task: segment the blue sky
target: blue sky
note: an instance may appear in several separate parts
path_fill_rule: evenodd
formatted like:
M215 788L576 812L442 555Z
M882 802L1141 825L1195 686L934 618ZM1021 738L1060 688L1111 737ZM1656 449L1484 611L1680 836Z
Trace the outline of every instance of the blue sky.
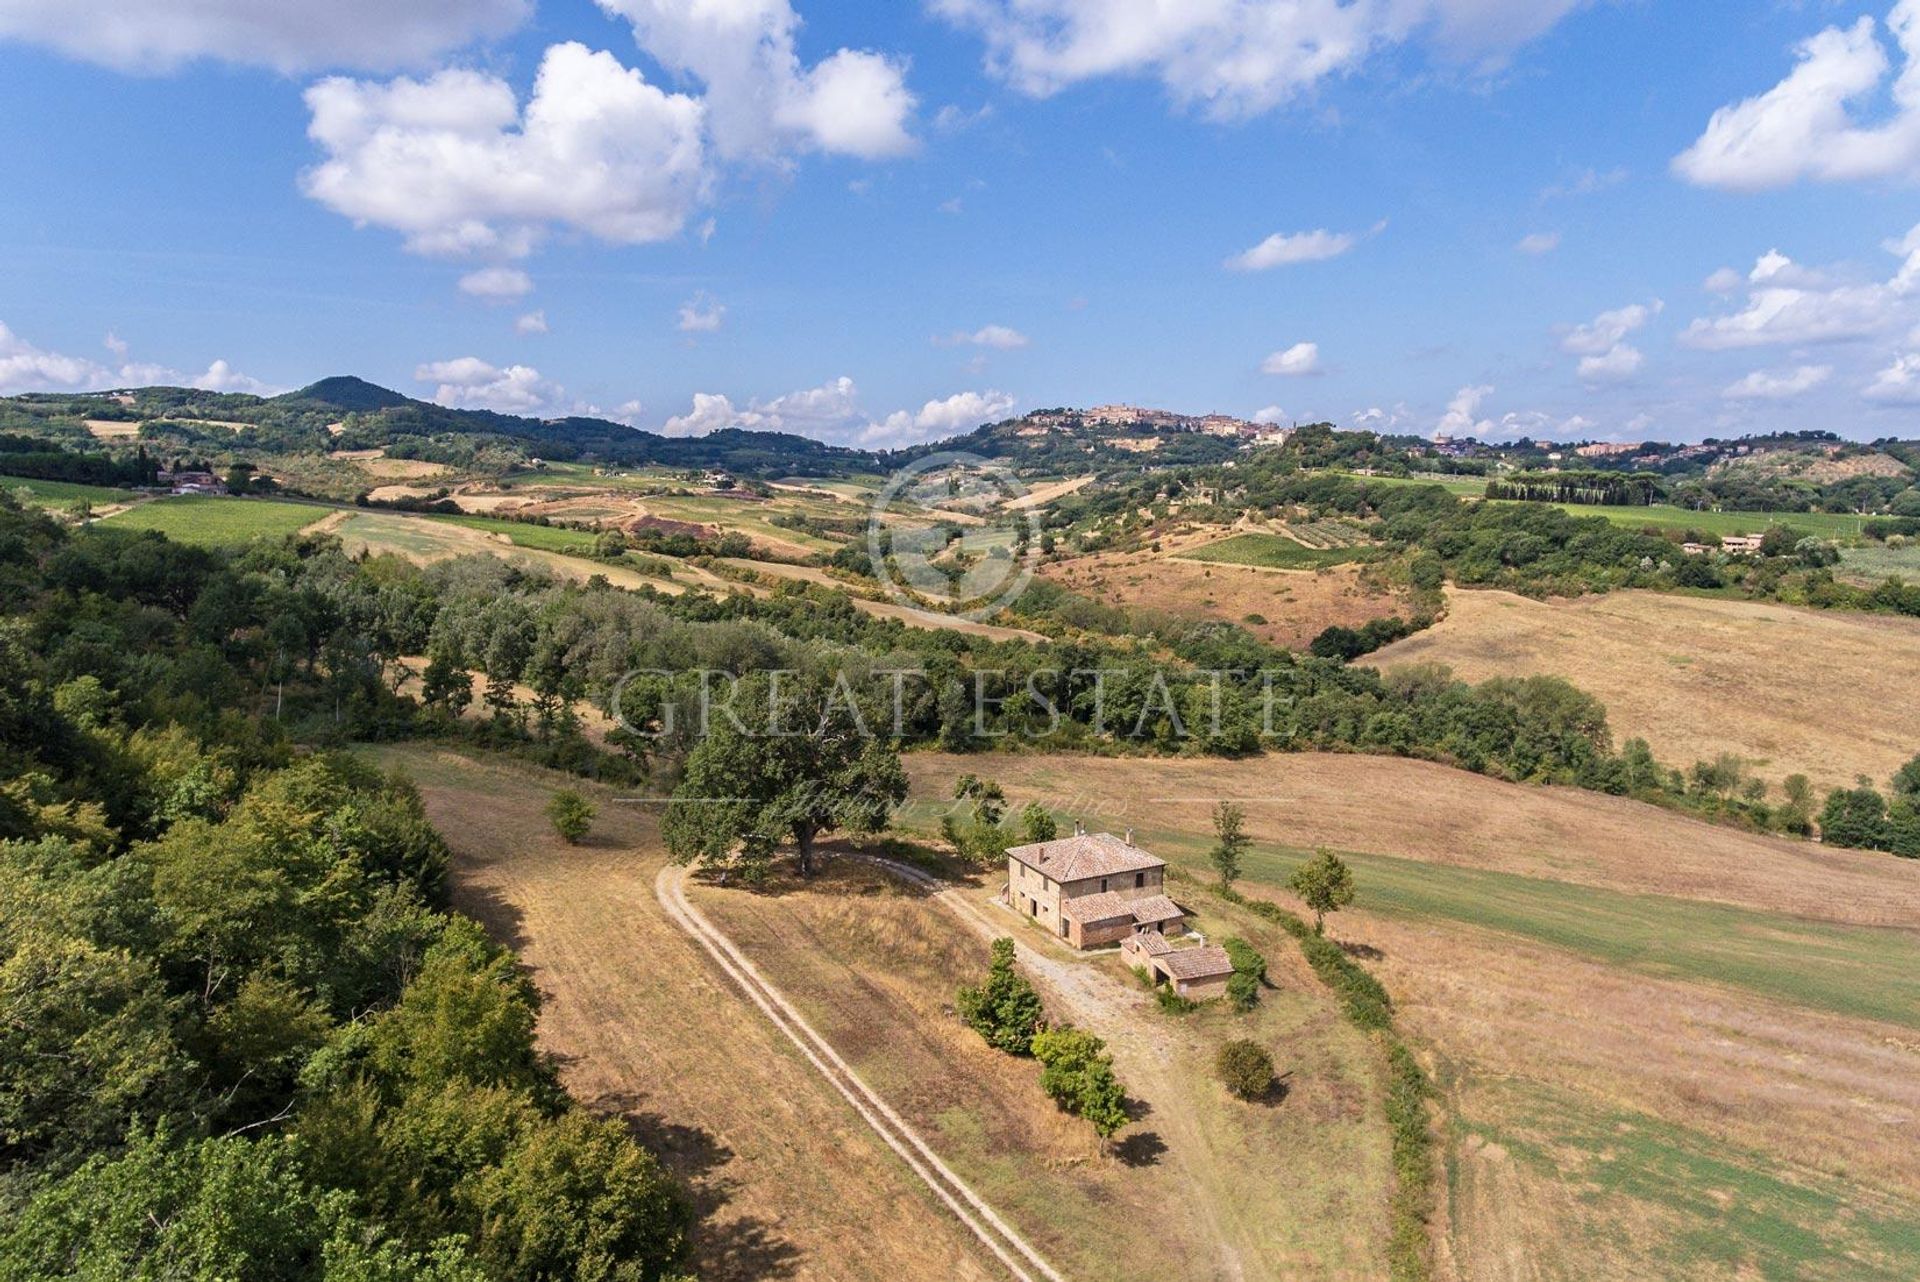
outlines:
M944 435L1015 410L1110 400L1411 431L1667 440L1806 426L1865 439L1920 429L1920 65L1920 3L1508 0L1018 0L869 4L787 0L346 0L322 7L253 0L0 0L0 392L177 380L253 391L349 371L419 396L543 415L591 411L678 433L739 422L884 445Z

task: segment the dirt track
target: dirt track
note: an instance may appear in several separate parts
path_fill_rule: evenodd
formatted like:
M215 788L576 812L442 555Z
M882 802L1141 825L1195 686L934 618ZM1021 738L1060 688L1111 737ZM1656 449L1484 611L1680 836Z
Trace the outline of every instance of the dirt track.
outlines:
M729 940L687 901L684 893L685 869L672 865L660 869L654 889L667 915L699 942L708 954L840 1094L848 1101L880 1138L1021 1282L1033 1282L1034 1271L1053 1282L1065 1280L1034 1248L948 1168L919 1135L866 1084Z

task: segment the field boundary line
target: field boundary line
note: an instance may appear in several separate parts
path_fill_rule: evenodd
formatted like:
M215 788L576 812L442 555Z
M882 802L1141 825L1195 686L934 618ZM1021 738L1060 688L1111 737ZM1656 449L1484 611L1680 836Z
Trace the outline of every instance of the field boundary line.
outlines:
M732 941L685 898L685 869L668 864L655 879L656 896L669 917L689 933L768 1018L848 1102L879 1137L1020 1282L1036 1282L1017 1255L1049 1282L1065 1282L1064 1277L933 1152L917 1132L869 1087Z

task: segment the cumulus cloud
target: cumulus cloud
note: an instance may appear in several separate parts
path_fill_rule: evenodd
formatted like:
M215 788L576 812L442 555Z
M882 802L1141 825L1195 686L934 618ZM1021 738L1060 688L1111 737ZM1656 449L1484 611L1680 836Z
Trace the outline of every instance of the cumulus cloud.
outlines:
M459 280L459 289L469 295L493 301L503 301L522 297L533 291L534 285L530 276L523 270L507 267L490 267L468 273Z
M1757 369L1722 390L1722 397L1731 400L1785 400L1802 394L1826 382L1834 372L1831 365L1802 365L1795 368L1775 371Z
M357 222L398 230L416 252L516 257L527 254L551 226L576 229L613 243L634 244L663 240L678 233L706 193L710 180L701 137L703 107L693 97L662 92L608 54L568 42L548 49L523 113L506 81L472 70L444 70L423 81L403 77L383 84L332 77L307 90L311 136L328 158L301 176L305 194Z
M963 391L942 399L928 400L910 419L913 430L924 435L939 436L959 434L984 424L1005 419L1016 405L1015 397L999 391ZM907 421L903 411L890 416L885 427L903 428Z
M1801 43L1796 67L1770 91L1715 111L1701 137L1673 161L1675 173L1695 184L1739 190L1759 190L1785 186L1801 180L1830 181L1920 177L1920 0L1897 0L1886 21L1904 64L1890 85L1891 113L1877 121L1863 121L1864 111L1878 95L1892 65L1871 16L1863 16L1848 28L1830 27Z
M1110 76L1155 77L1175 103L1217 119L1243 118L1267 111L1334 75L1355 69L1376 49L1428 28L1452 54L1496 55L1546 30L1584 0L1231 0L1152 3L1142 0L931 0L934 11L986 40L988 69L1030 96L1045 96L1090 79Z
M1829 274L1808 270L1776 250L1763 254L1745 280L1745 304L1730 314L1695 319L1679 339L1684 345L1700 349L1721 350L1840 341L1875 336L1909 321L1913 316L1916 290L1920 290L1920 225L1886 248L1903 260L1895 275L1883 282L1835 280ZM1727 283L1719 273L1709 283Z
M679 308L677 327L682 332L714 332L721 329L727 308L703 291L697 293Z
M564 412L564 388L543 378L535 367L519 364L499 368L473 355L421 364L415 369L415 381L436 384L431 400L446 407L464 409L479 409L529 416L547 416Z
M1027 347L1031 340L1023 333L1013 328L998 324L990 324L972 332L958 331L933 340L937 345L946 346L970 345L999 350L1011 350Z
M1539 256L1547 254L1557 249L1561 242L1561 234L1557 232L1531 233L1521 238L1515 247L1518 252L1531 256Z
M187 387L206 391L239 392L267 396L286 390L236 371L224 358L212 361L204 372L195 375L155 363L126 361L128 345L110 332L105 344L120 363L110 366L94 360L43 349L20 337L5 324L0 322L0 395L37 391L90 391L114 388L159 385Z
M1862 392L1867 399L1885 404L1906 405L1920 405L1920 352L1898 355L1891 364L1879 371Z
M1582 357L1577 369L1579 377L1588 382L1620 381L1635 374L1644 362L1643 354L1625 340L1664 308L1662 302L1656 298L1649 304L1635 304L1601 313L1589 322L1573 327L1562 340L1562 351Z
M543 308L519 316L515 323L515 332L522 335L544 334L550 331Z
M1289 347L1269 354L1262 363L1262 372L1272 375L1299 376L1314 374L1320 372L1319 353L1317 342L1299 342Z
M71 56L125 70L159 73L200 58L268 66L287 73L336 67L384 70L422 63L437 54L513 30L532 12L530 0L328 0L321 4L283 0L0 0L0 35L46 45Z
M1270 235L1258 244L1226 260L1224 266L1231 270L1246 272L1263 271L1279 266L1333 259L1347 253L1359 240L1355 233L1336 233L1321 229L1296 233L1277 233Z
M1703 288L1708 292L1724 296L1738 291L1746 281L1746 277L1733 268L1720 268L1711 274L1703 283Z
M926 402L918 411L900 410L877 420L862 409L856 383L844 375L815 388L796 390L768 400L753 399L742 407L722 393L695 393L688 413L668 419L663 430L671 436L698 435L729 427L790 432L825 440L871 446L894 445L965 431L986 422L1005 418L1016 405L1015 397L999 391L966 391Z
M1251 421L1262 424L1277 424L1291 420L1280 405L1269 405L1254 413Z
M701 83L714 147L725 157L773 161L790 149L817 150L870 158L897 156L911 151L915 144L908 126L917 103L905 84L903 63L872 51L841 48L810 68L801 63L794 44L800 19L786 0L596 0L605 12L631 22L639 45L660 64Z
M1458 438L1489 435L1497 429L1491 421L1478 418L1480 406L1496 389L1491 385L1469 385L1460 389L1448 403L1446 410L1436 425L1436 434Z

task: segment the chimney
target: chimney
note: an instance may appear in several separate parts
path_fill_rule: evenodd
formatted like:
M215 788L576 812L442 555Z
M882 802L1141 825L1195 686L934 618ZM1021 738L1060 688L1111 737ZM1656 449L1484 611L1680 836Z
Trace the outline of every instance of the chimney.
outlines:
M1134 830L1129 826L1125 831L1125 844L1130 847L1134 845Z
M1074 836L1081 836L1085 835L1085 829L1083 821L1076 819L1074 831Z

